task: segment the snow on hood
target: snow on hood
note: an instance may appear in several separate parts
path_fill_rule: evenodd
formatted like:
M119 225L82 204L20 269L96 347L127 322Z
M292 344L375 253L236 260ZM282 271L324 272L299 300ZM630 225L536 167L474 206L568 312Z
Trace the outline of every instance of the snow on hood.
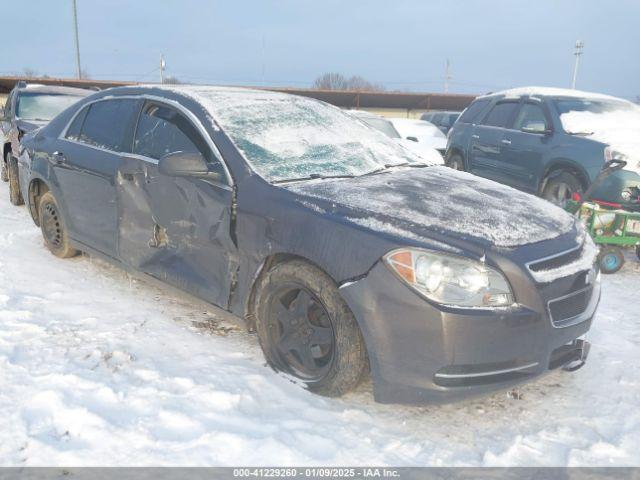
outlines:
M450 235L485 246L512 247L548 240L569 232L574 227L575 219L561 209L539 198L470 174L455 171L445 167L429 167L425 168L407 168L389 173L342 180L328 180L299 183L287 185L287 189L305 197L303 202L308 203L312 198L330 203L333 214L341 214L348 220L376 231L416 238L429 239L429 232Z
M589 111L570 111L561 115L560 117L564 130L570 133L588 134L586 138L596 140L609 145L612 149L625 155L627 163L626 169L640 173L640 108L633 107L628 109L614 110L597 113Z

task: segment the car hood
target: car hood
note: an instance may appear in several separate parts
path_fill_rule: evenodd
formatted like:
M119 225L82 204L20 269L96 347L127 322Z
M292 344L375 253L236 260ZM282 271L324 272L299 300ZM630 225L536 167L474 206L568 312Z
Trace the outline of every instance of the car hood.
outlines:
M397 142L404 146L408 150L418 156L423 160L428 163L436 165L444 165L444 159L441 153L439 153L437 149L427 145L404 139L397 139ZM444 147L440 148L444 150Z
M573 217L557 207L539 198L476 176L444 167L426 167L422 168L397 168L381 174L345 179L327 179L291 184L284 187L298 195L301 203L317 212L326 213L368 229L396 236L425 241L457 239L472 243L483 248L498 247L516 247L555 238L571 231L575 224Z

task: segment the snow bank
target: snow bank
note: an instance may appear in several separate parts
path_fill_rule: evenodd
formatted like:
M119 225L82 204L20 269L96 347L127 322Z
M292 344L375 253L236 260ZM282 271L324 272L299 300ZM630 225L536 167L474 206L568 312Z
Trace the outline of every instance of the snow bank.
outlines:
M123 272L86 257L60 261L48 253L26 209L9 206L6 182L0 185L0 466L168 466L283 465L478 466L636 466L640 464L640 332L635 297L640 286L640 264L631 258L621 273L603 278L603 301L589 337L593 345L587 366L572 374L558 371L518 389L514 396L503 392L451 405L416 407L374 404L369 383L342 399L325 399L307 392L266 367L255 337L245 334L225 313L181 295L136 281L130 282Z

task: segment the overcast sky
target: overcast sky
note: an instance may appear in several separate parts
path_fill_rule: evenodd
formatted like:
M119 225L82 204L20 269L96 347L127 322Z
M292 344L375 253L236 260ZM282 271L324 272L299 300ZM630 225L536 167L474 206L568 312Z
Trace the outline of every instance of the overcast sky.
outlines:
M479 93L512 86L535 85L569 87L572 75L574 42L579 38L586 43L578 80L578 88L632 98L640 95L640 0L539 0L517 1L479 0L373 0L363 1L315 0L227 0L78 0L82 66L93 78L157 81L160 53L166 56L167 74L193 83L262 84L309 87L318 74L332 70L348 75L359 74L390 89L442 92L446 58L450 59L453 78L449 91ZM71 0L1 0L3 38L0 44L0 74L20 74L27 67L41 74L66 77L75 75Z

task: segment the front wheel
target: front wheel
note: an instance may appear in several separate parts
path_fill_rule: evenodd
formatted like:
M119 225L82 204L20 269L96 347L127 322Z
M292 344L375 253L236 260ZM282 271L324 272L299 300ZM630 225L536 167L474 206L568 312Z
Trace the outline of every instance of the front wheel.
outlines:
M449 158L446 163L446 165L455 170L461 171L465 171L464 165L464 161L462 157L458 154L454 154L449 157Z
M547 200L562 208L566 207L568 201L572 200L574 193L582 193L583 189L581 182L573 175L568 172L563 172L548 181L543 191L542 197Z
M309 390L322 395L336 397L344 394L356 387L369 367L364 341L354 316L340 295L336 284L323 271L303 261L296 260L277 265L259 281L256 299L256 328L260 344L268 363L273 369L290 375L305 383Z
M55 198L51 192L45 192L42 196L39 202L39 222L46 247L56 256L60 258L68 258L76 255L80 252L71 247L68 236L62 216Z
M603 274L613 274L620 270L624 264L625 260L623 250L616 246L606 246L602 247L598 257L600 268Z
M8 166L9 191L10 201L13 205L18 206L24 204L20 189L18 168L16 160L10 159Z

